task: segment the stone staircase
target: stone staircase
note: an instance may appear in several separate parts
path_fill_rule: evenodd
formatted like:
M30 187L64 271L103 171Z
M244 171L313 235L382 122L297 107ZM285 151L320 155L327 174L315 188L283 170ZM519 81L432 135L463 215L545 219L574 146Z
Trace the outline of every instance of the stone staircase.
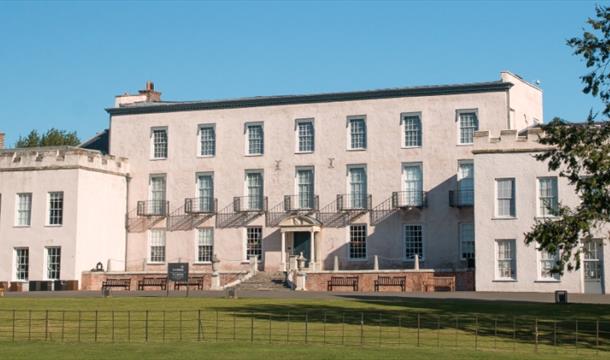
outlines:
M273 291L290 291L290 288L286 287L285 282L285 276L283 272L267 273L269 272L259 272L247 280L241 282L238 286L239 291L240 290Z

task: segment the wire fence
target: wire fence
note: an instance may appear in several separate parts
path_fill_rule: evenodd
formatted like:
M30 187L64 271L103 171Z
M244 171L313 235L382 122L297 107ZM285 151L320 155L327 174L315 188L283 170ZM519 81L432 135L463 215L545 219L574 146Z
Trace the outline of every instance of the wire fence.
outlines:
M603 354L607 356L610 351L610 320L554 320L523 317L513 317L470 315L446 315L385 312L284 312L280 313L211 311L199 310L152 311L144 310L133 311L19 310L0 310L0 342L15 342L38 341L76 343L105 343L220 342L232 341L275 344L284 343L330 345L396 347L447 347L459 349L541 352L575 351L584 354Z

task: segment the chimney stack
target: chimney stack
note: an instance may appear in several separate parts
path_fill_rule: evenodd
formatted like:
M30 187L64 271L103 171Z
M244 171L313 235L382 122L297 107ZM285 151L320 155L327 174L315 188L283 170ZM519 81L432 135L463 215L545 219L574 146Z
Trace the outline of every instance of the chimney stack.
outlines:
M0 132L0 150L4 149L5 145L5 134Z
M125 105L136 103L161 102L161 93L154 90L154 83L150 80L146 82L144 90L139 90L138 94L130 94L126 93L122 95L116 96L115 101L115 107L119 107Z

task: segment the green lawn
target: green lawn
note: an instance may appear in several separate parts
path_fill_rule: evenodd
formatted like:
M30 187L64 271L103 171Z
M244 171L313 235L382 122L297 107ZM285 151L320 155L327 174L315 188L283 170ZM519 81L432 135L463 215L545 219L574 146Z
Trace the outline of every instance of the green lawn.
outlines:
M263 358L287 356L298 359L329 358L383 358L441 359L512 359L534 357L544 359L566 359L588 357L610 358L610 305L572 304L564 305L518 302L418 299L379 297L318 300L308 299L239 299L142 297L82 298L0 298L0 349L10 359L26 358L30 359L111 358L115 359L156 358Z

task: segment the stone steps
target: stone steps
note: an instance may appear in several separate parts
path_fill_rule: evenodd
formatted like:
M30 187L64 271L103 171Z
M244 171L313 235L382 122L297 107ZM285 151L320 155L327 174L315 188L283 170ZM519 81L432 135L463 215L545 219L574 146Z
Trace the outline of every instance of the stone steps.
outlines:
M259 272L251 278L247 280L242 282L239 286L239 290L247 290L270 291L289 291L290 289L285 286L284 278L285 279L284 273L271 273Z

